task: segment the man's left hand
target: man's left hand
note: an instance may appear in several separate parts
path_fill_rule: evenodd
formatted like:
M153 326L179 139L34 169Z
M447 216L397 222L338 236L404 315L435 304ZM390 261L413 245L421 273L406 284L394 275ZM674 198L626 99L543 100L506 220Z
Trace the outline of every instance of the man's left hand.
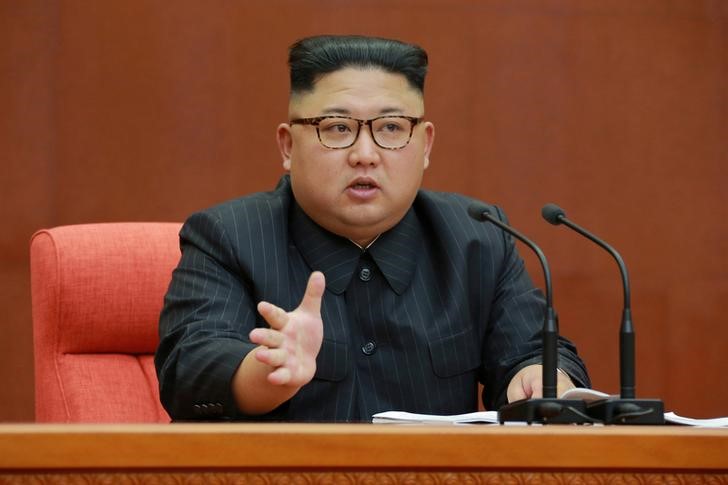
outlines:
M539 398L543 397L542 386L543 365L529 365L518 371L509 384L507 390L507 398L509 402L527 398ZM557 373L557 397L562 395L565 391L575 386L569 377L563 372L559 370Z

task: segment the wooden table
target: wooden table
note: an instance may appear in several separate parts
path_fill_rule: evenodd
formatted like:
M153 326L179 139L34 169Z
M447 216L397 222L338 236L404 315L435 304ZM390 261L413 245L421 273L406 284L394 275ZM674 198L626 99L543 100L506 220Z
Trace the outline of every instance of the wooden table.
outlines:
M28 483L234 483L238 484L299 483L359 484L400 483L569 483L578 479L583 483L728 483L728 429L704 429L670 426L496 426L329 424L180 424L158 425L80 425L0 424L0 484Z

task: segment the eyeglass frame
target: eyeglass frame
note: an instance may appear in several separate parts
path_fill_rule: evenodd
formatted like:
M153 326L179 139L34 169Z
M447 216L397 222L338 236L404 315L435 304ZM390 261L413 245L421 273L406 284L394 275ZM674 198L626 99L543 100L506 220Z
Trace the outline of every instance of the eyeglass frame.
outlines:
M349 148L355 144L361 131L362 125L368 125L372 139L377 146L383 149L392 150L399 150L405 148L411 140L414 129L414 127L423 121L424 117L416 117L401 115L385 115L366 120L359 119L347 116L337 115L327 115L309 118L301 118L288 121L290 125L308 125L315 126L318 139L322 146L329 149L345 149ZM396 147L389 147L383 146L377 141L373 131L372 123L381 118L391 118L406 119L411 123L410 128L410 132L406 142L402 146ZM332 118L353 120L357 122L357 132L352 142L348 145L341 147L331 147L327 145L322 141L319 129L319 125L321 121Z

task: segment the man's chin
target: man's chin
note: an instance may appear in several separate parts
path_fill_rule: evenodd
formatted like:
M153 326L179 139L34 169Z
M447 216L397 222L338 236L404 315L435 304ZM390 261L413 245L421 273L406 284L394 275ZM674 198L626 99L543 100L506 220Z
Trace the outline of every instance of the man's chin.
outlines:
M374 238L395 226L402 217L398 218L390 214L387 216L380 214L368 214L367 216L353 217L342 220L347 232L353 236L346 236L355 240L359 239Z

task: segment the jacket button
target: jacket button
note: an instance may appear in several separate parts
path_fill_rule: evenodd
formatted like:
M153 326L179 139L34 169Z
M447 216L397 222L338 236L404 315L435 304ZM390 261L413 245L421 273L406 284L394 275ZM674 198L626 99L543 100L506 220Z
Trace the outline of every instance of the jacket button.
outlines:
M372 279L372 271L368 268L362 268L360 271L359 276L360 280L366 282Z
M361 347L362 352L366 355L369 356L373 354L376 350L376 345L373 341L369 341Z

